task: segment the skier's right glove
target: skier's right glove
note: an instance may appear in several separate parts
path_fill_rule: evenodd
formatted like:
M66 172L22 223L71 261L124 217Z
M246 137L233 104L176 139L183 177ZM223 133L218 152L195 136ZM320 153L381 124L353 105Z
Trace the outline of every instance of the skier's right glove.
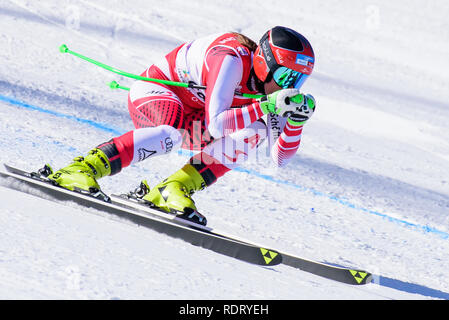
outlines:
M279 115L288 119L291 124L297 125L301 125L311 117L315 108L315 101L313 97L314 96L301 94L299 89L283 89L267 95L261 98L259 102L263 112L266 114L270 113Z
M314 112L316 108L315 100L313 96L310 94L308 94L304 96L304 102L300 108L297 108L297 110L291 114L289 116L287 121L291 124L295 126L303 125L308 119L310 119Z

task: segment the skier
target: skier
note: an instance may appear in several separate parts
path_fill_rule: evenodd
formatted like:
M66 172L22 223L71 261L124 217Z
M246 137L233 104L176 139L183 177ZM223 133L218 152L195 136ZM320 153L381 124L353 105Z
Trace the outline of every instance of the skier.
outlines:
M128 107L135 129L99 145L83 157L76 157L72 163L48 176L56 185L72 190L80 189L92 192L100 190L97 180L105 176L116 174L129 165L143 160L172 152L178 148L200 151L183 167L151 189L145 180L141 183L141 197L162 209L198 223L205 224L205 219L198 211L192 198L193 193L211 185L219 178L256 153L257 149L267 136L274 134L262 119L265 115L276 124L278 136L271 146L271 157L277 166L285 166L298 149L304 124L312 115L315 109L315 101L312 96L300 93L301 86L312 72L314 64L314 52L308 40L296 31L285 27L277 26L267 31L261 39L258 45L244 35L237 33L227 33L205 37L181 45L169 53L159 62L151 66L141 74L145 77L204 85L207 89L203 90L170 86L148 81L137 81L129 88ZM263 94L263 98L255 99L242 96L237 93Z

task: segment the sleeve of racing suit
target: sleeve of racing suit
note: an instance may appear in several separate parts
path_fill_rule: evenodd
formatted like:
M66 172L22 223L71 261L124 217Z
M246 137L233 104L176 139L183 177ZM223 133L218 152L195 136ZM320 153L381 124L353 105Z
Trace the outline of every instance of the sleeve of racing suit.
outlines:
M207 86L206 93L206 124L211 135L216 139L245 128L256 121L261 118L264 114L258 102L256 102L236 108L230 108L234 97L234 93L242 79L243 69L243 63L240 57L232 49L224 47L220 47L216 50L211 49L205 59L206 70L207 74L206 79Z
M283 167L288 164L291 159L296 153L299 147L301 140L303 125L296 126L286 122L282 132L279 137L275 142L271 149L271 157L274 163L279 167Z

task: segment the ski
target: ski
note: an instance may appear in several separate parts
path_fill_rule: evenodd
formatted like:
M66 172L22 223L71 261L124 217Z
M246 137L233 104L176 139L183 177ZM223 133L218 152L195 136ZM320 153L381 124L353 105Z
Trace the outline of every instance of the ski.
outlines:
M0 170L0 176L12 178L50 195L57 200L64 201L73 201L82 206L92 208L127 219L137 224L185 241L194 245L243 261L262 266L272 266L282 264L325 278L352 285L363 285L372 282L372 274L363 270L341 267L315 261L273 249L233 235L228 234L210 227L198 224L168 213L125 195L114 195L108 196L101 192L90 194L85 192L71 191L53 184L43 176L38 173L30 173L4 164L6 171ZM20 187L13 185L9 187L22 191Z
M282 256L282 263L288 266L323 277L333 280L349 284L357 285L370 283L372 279L372 275L366 271L335 266L306 259L290 254L278 251ZM116 203L120 203L121 205L151 214L162 215L167 215L164 213L154 211L151 206L145 205L137 199L125 194L119 195L112 194L111 199ZM224 232L209 227L191 223L191 224L208 232L235 239L246 243L247 240L234 236L228 235ZM177 218L176 216L171 216L171 219L178 220L176 219L187 221L187 220ZM252 243L259 247L265 247L264 245Z
M332 280L352 285L362 285L371 283L373 279L372 274L366 271L362 270L336 266L328 264L310 260L289 254L284 252L280 252L283 258L282 263L289 266Z
M183 219L178 220L167 218L169 215L156 210L151 214L142 211L130 209L125 206L115 203L108 197L92 195L75 191L71 191L55 185L37 173L31 173L10 166L5 164L6 173L0 170L0 176L15 179L60 201L72 201L82 206L99 210L131 221L139 225L152 229L156 231L218 253L250 263L263 266L273 266L282 263L282 256L275 250L268 248L258 247L248 242L244 242L214 233L210 232L205 228L200 225L194 226ZM20 187L12 185L12 188L22 191Z
M347 284L358 285L370 283L372 279L372 275L366 271L362 270L340 267L328 264L313 261L280 251L276 251L282 255L282 264L299 269L306 272ZM151 206L145 205L137 199L124 194L120 195L111 194L111 198L114 202L133 209L145 212L149 214L166 215L166 213L154 211ZM196 224L197 228L200 228L208 232L231 238L243 242L247 242L247 240L237 237L234 235L229 235L222 231L209 227ZM252 243L259 247L267 247L263 245ZM170 217L174 220L179 219L175 216Z

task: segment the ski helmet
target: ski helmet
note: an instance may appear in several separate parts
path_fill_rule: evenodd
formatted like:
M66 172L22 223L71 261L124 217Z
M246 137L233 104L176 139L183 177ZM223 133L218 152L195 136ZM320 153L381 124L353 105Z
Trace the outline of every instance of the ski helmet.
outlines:
M254 71L259 80L263 82L268 82L273 78L278 85L283 88L300 88L304 82L312 72L314 65L315 56L311 45L305 37L292 29L280 26L276 26L266 32L261 39L255 52L253 61Z

